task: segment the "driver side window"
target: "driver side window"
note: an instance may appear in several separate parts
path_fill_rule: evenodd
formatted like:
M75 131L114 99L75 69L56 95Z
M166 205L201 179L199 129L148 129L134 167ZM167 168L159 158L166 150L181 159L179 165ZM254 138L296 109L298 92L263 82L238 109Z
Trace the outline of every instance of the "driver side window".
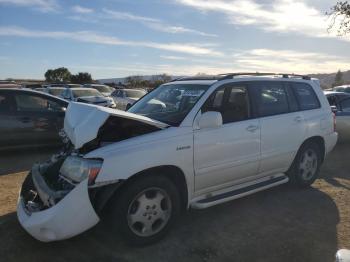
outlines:
M241 121L248 119L250 114L249 105L249 99L247 89L245 86L227 86L218 89L211 95L205 103L202 108L202 113L209 111L216 111L221 113L223 120L223 124L231 123Z

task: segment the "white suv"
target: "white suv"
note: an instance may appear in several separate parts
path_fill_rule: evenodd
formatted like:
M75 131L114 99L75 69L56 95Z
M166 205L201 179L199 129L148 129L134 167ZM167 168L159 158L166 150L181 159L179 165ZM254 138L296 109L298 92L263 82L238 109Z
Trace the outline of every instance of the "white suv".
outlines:
M71 103L67 109L64 127L65 133L66 149L46 163L35 164L22 186L17 211L19 222L35 238L42 241L62 240L76 235L92 227L99 222L102 210L107 206L115 223L111 226L132 244L140 245L152 243L165 235L181 210L192 208L202 209L291 181L301 187L310 186L317 177L323 160L336 144L337 134L334 129L334 116L317 80L295 75L229 74L220 77L180 79L160 86L135 103L127 112L78 103Z

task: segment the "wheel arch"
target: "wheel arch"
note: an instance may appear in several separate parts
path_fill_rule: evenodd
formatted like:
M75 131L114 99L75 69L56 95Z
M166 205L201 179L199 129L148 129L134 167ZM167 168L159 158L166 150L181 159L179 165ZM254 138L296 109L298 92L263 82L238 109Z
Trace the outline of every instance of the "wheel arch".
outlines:
M178 190L180 195L182 208L186 209L188 205L188 184L186 180L186 177L182 169L177 166L173 165L163 165L161 166L157 166L149 168L148 168L137 173L128 178L120 189L121 190L123 189L122 188L127 186L127 184L131 183L137 179L141 176L150 175L164 176L174 183Z
M187 209L188 205L188 185L185 174L179 167L172 165L163 165L161 166L157 166L145 169L133 175L128 178L109 185L103 188L96 188L91 191L100 191L98 198L94 198L90 196L91 201L96 211L99 213L107 207L108 207L111 199L118 196L122 191L126 189L129 184L142 177L149 175L164 176L170 180L176 187L179 191L180 198L181 202L181 206L182 210Z
M321 151L322 158L322 162L324 161L325 155L325 141L323 137L321 136L314 136L307 138L300 146L298 151L305 145L309 143L314 143L318 145Z

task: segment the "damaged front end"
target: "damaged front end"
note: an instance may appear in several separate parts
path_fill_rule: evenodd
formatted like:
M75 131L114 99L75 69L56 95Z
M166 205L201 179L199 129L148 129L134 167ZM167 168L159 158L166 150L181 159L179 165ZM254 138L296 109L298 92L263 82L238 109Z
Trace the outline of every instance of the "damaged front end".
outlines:
M64 130L60 134L64 143L64 148L59 154L55 155L49 160L40 164L34 164L22 186L17 207L17 213L19 221L26 231L39 240L45 242L66 239L81 233L98 223L99 219L99 213L108 200L122 183L118 178L102 183L95 183L96 178L102 168L103 159L89 159L84 157L88 152L109 144L163 129L168 125L147 118L115 110L111 110L86 104L71 103L66 112Z
M19 221L26 231L38 240L46 242L65 239L81 233L98 223L99 219L90 200L89 195L88 177L84 178L81 176L81 181L74 180L64 174L64 169L65 163L70 156L64 154L60 154L53 157L47 162L40 164L35 164L26 178L22 186L17 207L17 214Z

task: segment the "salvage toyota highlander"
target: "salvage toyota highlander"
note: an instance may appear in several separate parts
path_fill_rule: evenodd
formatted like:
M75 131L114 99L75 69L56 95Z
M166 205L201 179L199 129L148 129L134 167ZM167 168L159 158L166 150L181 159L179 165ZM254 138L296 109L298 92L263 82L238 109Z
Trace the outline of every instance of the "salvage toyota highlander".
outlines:
M37 239L45 242L66 239L81 233L99 223L102 211L108 208L115 234L119 234L131 244L142 245L157 241L167 233L182 210L190 208L202 209L285 183L289 181L301 187L310 186L318 176L320 167L325 157L335 146L337 139L334 115L320 88L318 80L305 76L272 74L248 74L244 73L204 78L183 78L160 86L135 103L127 112L85 104L72 102L67 109L62 135L65 145L63 150L44 163L34 165L23 183L17 207L18 219L26 231Z

